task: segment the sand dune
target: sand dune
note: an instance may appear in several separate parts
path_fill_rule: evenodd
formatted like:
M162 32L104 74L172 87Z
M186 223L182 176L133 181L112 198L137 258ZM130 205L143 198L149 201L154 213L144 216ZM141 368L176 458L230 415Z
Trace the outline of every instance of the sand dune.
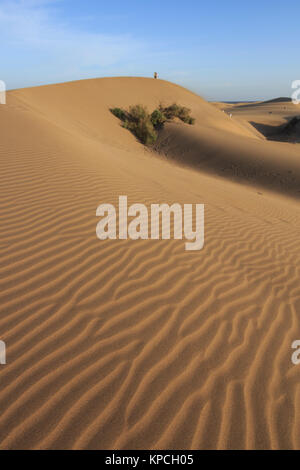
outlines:
M300 304L299 203L300 154L298 145L267 142L243 117L230 117L196 95L176 85L164 81L138 78L106 78L8 92L7 105L0 107L1 208L0 269L0 338L7 344L7 366L0 366L0 449L261 449L300 448L298 368L291 363L291 344L300 334L299 308ZM120 194L128 195L129 203L204 203L206 207L205 248L198 252L184 252L181 240L100 241L95 236L97 206L104 202L116 204ZM167 104L175 101L190 108L197 121L194 127L176 124L167 125L160 138L169 159L144 148L109 111L110 107L142 103L154 108L161 100Z
M233 137L229 133L216 129L210 129L178 124L169 123L160 134L155 149L160 153L184 164L188 164L200 170L219 175L238 181L259 186L263 189L272 189L296 197L300 197L300 147L290 144L268 142L246 137L242 135Z

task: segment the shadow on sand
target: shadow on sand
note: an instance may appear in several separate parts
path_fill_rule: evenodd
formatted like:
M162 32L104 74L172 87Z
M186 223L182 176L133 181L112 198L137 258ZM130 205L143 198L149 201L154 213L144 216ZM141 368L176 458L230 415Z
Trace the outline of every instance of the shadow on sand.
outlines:
M249 123L269 140L293 143L300 143L300 116L296 116L288 120L287 124L283 124L279 126L274 126L263 124L257 123L252 121Z

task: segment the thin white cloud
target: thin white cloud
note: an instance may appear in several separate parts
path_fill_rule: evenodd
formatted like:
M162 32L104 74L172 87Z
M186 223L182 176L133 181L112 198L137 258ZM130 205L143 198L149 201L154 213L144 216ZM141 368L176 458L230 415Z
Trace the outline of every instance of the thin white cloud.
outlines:
M2 59L2 68L5 67L5 58L9 57L9 50L17 58L22 50L29 62L29 67L36 67L37 76L43 73L45 82L59 80L80 78L80 74L88 74L91 69L99 69L99 75L105 68L133 60L147 49L146 45L129 35L112 35L92 32L76 29L66 21L61 19L59 12L60 0L6 0L0 2L0 40L5 49L6 53Z

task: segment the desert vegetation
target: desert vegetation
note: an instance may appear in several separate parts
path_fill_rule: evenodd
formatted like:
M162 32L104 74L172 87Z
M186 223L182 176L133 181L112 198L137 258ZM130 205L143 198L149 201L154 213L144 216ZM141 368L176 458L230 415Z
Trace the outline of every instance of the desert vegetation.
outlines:
M186 123L191 125L195 123L195 119L190 114L190 109L186 107L177 105L176 103L166 107L161 104L151 114L145 106L138 104L139 105L130 106L128 110L124 110L120 108L113 108L109 110L119 119L123 122L123 127L129 130L136 136L138 140L145 145L150 146L155 143L159 129L162 129L165 122L177 118Z

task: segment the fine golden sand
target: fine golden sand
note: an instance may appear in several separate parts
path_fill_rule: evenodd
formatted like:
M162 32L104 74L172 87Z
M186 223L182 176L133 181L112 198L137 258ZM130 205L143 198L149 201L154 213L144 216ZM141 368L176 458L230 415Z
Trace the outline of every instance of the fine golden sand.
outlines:
M291 343L300 337L300 212L300 145L268 141L251 122L267 125L280 125L286 117L300 112L292 103L277 102L249 107L213 105L187 90L168 82L141 78L104 78L8 92L7 104L0 106L1 209L0 214L0 338L7 346L7 366L0 365L0 449L279 449L300 448L300 368L291 363ZM202 251L186 252L181 240L111 240L101 241L96 238L96 208L103 203L118 204L118 195L128 195L128 203L205 203L205 245ZM160 102L188 106L196 120L195 127L177 123L167 124L160 134L155 150L145 149L108 109L141 103L153 110Z

